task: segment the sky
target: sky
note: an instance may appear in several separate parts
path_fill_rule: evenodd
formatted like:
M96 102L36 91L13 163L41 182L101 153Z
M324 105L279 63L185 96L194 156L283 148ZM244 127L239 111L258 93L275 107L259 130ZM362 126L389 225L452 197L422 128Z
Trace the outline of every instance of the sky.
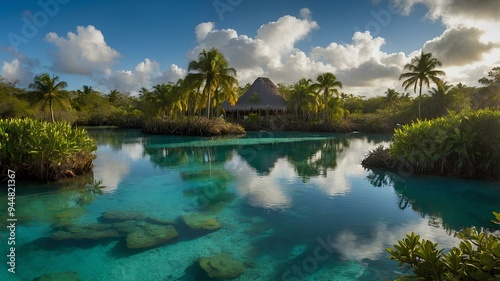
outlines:
M463 83L472 87L494 67L500 65L500 0L284 0L266 1L260 0L118 1L76 0L36 0L28 1L0 0L0 75L7 80L18 81L19 86L28 87L35 75L47 72L67 82L69 90L81 89L85 84L105 93L115 89L136 95L142 87L150 88L156 84L174 82L186 75L189 62L196 59L202 50L214 47L223 53L237 73L240 84L252 83L257 77L268 77L276 83L294 83L303 77L315 80L319 73L333 72L344 85L342 92L369 97L383 94L388 87L402 91L399 78L405 64L422 51L431 53L443 63L441 69L446 72L445 80L452 84Z

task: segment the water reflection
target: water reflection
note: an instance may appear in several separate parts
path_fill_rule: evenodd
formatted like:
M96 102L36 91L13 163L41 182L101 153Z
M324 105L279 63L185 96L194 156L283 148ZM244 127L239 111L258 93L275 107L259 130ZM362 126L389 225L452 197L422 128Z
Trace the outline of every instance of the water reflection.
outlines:
M103 187L101 192L108 193L115 192L119 185L123 177L129 174L132 161L136 161L142 158L144 153L143 139L143 135L137 130L103 129L90 129L88 131L90 136L96 140L98 144L98 156L94 161L94 177L102 182Z
M374 187L392 186L399 198L398 207L403 210L410 208L424 216L429 217L428 225L441 226L448 230L452 230L457 231L471 226L482 227L499 228L489 220L483 218L494 211L498 211L498 206L500 206L500 199L498 195L500 191L500 187L498 183L490 182L465 180L441 177L425 176L414 176L404 177L392 172L381 170L370 170L367 178Z
M179 169L183 180L187 180L185 174L196 175L203 184L190 183L192 187L185 193L195 197L197 201L207 201L212 204L214 194L206 195L206 189L216 189L225 194L228 181L215 180L207 175L212 175L214 167L223 168L233 176L235 186L240 197L246 197L251 206L275 209L284 209L290 207L292 200L285 187L298 176L303 183L310 183L314 186L318 186L331 196L346 193L349 188L344 169L336 171L338 161L342 161L345 149L349 147L351 135L318 134L301 134L274 133L264 134L252 133L242 139L220 139L172 138L167 141L163 138L149 138L143 142L144 152L153 164L160 168Z
M291 198L285 191L285 187L281 184L280 179L283 176L281 171L290 171L291 169L290 164L283 159L277 159L276 162L272 163L273 169L266 173L265 177L256 175L256 169L249 165L236 151L232 159L226 163L225 168L238 179L236 186L239 195L248 199L248 203L252 206L274 209L285 209L291 206Z

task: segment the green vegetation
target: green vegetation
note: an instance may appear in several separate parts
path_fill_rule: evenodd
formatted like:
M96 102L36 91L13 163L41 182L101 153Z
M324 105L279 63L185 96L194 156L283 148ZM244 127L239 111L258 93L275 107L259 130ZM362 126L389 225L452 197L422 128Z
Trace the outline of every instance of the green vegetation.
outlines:
M420 173L436 173L447 175L474 177L500 177L500 131L491 128L500 128L500 111L495 111L489 110L469 111L458 114L450 114L446 116L424 121L418 121L410 125L405 125L401 128L394 131L393 143L389 151L391 157L400 161L405 165Z
M436 69L441 63L429 53L422 53L405 66L405 72L399 77L405 90L411 87L418 96L414 97L408 92L401 93L391 87L380 93L367 93L371 98L340 92L343 85L332 72L318 73L314 80L305 77L291 84L278 83L279 91L288 103L288 113L264 117L258 112L249 112L260 116L250 117L250 122L235 119L227 120L236 123L250 130L289 130L345 132L349 131L382 132L390 133L400 124L408 124L418 119L424 120L445 116L452 112L460 112L464 110L500 109L500 67L493 67L486 77L480 79L481 87L470 87L463 84L451 85L442 79L443 72ZM214 48L200 52L197 60L191 61L188 66L189 74L184 78L172 83L154 85L150 88L143 87L137 95L112 89L109 93L101 93L84 84L80 90L65 91L66 83L57 77L44 73L36 77L28 89L18 88L16 84L0 78L0 118L29 118L48 121L63 120L73 124L88 126L102 126L111 125L123 127L142 128L147 124L162 122L181 124L186 117L192 118L201 116L214 117L224 116L223 102L233 104L251 85L238 86L235 69L231 67L222 53ZM257 102L262 98L255 94L250 102ZM426 93L424 85L430 88Z
M185 117L187 118L173 120L159 119L152 120L146 123L144 127L144 132L152 134L168 134L185 135L208 136L236 135L246 133L242 126L228 122L221 118L209 119L205 117Z
M57 76L50 77L48 73L44 73L34 78L34 83L29 86L34 89L34 93L39 101L43 102L43 109L48 104L50 112L51 120L53 122L55 122L53 107L53 104L57 102L63 106L66 106L69 100L59 91L67 87L67 83L63 81L59 81L59 77Z
M206 110L206 114L207 118L210 118L211 108L211 104L218 105L220 106L225 99L232 103L236 103L236 92L234 87L238 85L238 81L236 78L236 69L228 67L228 63L223 54L213 47L210 51L203 50L199 55L199 60L189 62L188 71L195 71L189 73L185 79L198 88L202 87L201 99L207 101Z
M421 102L422 88L424 84L429 86L431 80L437 84L441 82L441 79L436 76L442 75L446 75L443 71L434 69L438 66L442 65L440 61L435 58L433 58L431 53L423 53L422 51L420 57L416 57L411 60L411 63L405 65L403 69L407 69L410 71L400 75L399 80L404 79L403 86L405 90L413 85L414 91L416 93L417 86L419 87L418 106L418 116L421 120Z
M399 266L406 270L413 269L413 275L402 275L397 280L479 280L492 281L500 279L500 238L498 235L485 230L479 232L474 228L467 228L456 235L461 241L458 247L454 247L445 254L443 249L437 249L438 244L428 240L422 239L414 233L408 235L391 248L386 249L391 254L390 258L399 262ZM496 218L494 222L500 225L500 214L493 212Z
M4 174L7 169L15 170L17 175L21 178L43 180L56 180L67 177L71 177L91 171L93 166L92 161L95 157L93 153L97 148L94 140L90 138L85 130L81 129L74 129L66 122L51 123L27 119L4 119L0 121L0 166Z
M500 132L491 128L500 128L500 111L487 110L466 111L459 114L453 113L446 116L424 121L418 120L411 124L395 129L391 147L388 150L380 147L370 152L367 157L363 160L362 165L374 167L405 168L418 173L426 173L456 176L463 176L472 178L487 177L500 178Z

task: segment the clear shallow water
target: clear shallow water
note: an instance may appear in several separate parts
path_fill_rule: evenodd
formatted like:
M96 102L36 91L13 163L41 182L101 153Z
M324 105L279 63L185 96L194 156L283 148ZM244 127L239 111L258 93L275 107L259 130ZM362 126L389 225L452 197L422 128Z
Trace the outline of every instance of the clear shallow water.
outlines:
M418 177L365 170L360 164L364 154L379 144L388 144L389 136L353 134L252 133L237 139L207 139L141 135L137 130L97 130L90 132L99 142L93 178L103 182L102 194L95 194L84 187L93 180L90 176L48 186L28 183L18 183L16 202L18 223L16 239L16 275L8 273L6 265L0 273L0 280L31 280L45 273L75 271L84 280L210 280L197 265L198 258L226 253L245 265L247 271L236 280L390 280L397 277L397 263L389 260L385 249L412 231L448 247L457 244L452 232L468 226L491 227L492 211L500 211L500 183L431 177ZM91 240L54 241L51 237L59 224L88 225L102 222L101 213L111 210L139 211L145 216L178 221L174 225L180 236L165 244L145 250L128 250L125 244L125 237ZM191 231L178 217L191 213L208 214L223 223L223 228L212 232ZM0 216L2 226L0 251L7 253L5 218L7 201L4 182L0 199L3 203Z

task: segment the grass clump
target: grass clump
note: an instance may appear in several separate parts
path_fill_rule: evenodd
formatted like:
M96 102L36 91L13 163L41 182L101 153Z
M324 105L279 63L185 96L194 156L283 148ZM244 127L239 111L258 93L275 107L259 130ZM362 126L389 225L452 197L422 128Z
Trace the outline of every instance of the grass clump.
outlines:
M161 119L151 120L144 125L144 132L152 134L186 135L193 136L212 136L233 135L244 134L245 131L241 125L228 122L221 118L209 119L205 117L188 117L174 120Z
M0 121L0 167L3 173L8 169L16 171L16 175L22 179L51 180L53 181L86 173L91 171L93 167L94 152L97 148L95 141L89 137L87 133L84 129L72 128L69 123L65 122L51 123L29 119L4 119Z

